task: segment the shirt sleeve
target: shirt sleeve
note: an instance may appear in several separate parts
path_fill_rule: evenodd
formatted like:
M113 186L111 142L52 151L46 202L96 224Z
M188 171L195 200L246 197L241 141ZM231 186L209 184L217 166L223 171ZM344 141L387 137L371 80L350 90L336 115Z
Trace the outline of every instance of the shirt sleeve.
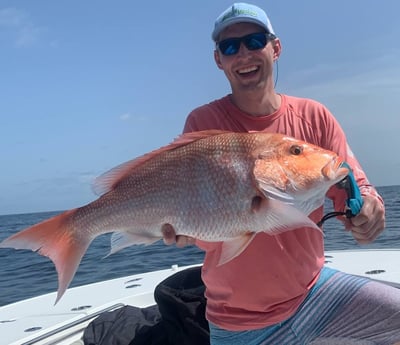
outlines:
M195 114L196 110L193 110L188 116L185 123L183 130L183 133L187 133L197 131L199 130L198 125L197 127L196 122L195 118L196 118Z
M361 165L352 151L347 141L344 131L329 110L324 107L324 116L326 125L325 130L326 128L325 135L326 141L324 146L337 154L344 159L351 168L356 182L360 190L362 197L369 196L375 197L383 206L384 204L383 200L373 185L369 181ZM334 186L328 191L327 195L333 202L335 210L340 211L344 211L346 204L347 195L344 190L341 190Z

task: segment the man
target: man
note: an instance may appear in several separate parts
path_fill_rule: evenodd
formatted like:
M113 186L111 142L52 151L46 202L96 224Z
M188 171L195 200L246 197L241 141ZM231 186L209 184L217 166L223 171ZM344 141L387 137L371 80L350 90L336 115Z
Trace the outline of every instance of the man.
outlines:
M393 344L400 340L400 290L346 274L324 267L324 246L322 237L315 231L303 227L275 236L257 234L255 239L241 255L221 266L217 265L222 243L208 243L182 236L176 237L173 228L164 231L164 240L168 245L176 241L178 246L195 243L206 252L202 273L202 277L206 286L207 307L206 314L210 326L211 344L378 344ZM253 131L279 132L320 146L335 152L345 159L352 168L364 201L361 211L355 218L343 219L345 226L360 244L372 242L384 230L385 220L383 200L371 184L348 146L344 132L331 113L322 105L316 101L279 94L274 90L273 65L281 53L281 45L265 12L254 5L238 3L232 5L217 18L212 36L216 44L214 56L217 67L224 71L232 90L231 94L193 110L186 120L184 132L212 129L246 132ZM332 187L327 196L333 200L335 208L343 210L345 203L344 192ZM317 223L324 213L322 207L308 216Z

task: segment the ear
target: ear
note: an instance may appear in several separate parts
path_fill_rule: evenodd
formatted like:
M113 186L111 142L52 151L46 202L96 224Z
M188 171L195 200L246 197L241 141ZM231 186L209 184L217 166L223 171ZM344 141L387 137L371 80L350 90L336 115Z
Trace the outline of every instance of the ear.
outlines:
M281 43L279 39L277 38L272 41L271 41L273 52L273 61L279 60L278 59L281 53L282 49Z
M223 69L220 57L220 55L217 49L215 49L214 52L214 59L218 68L222 70Z

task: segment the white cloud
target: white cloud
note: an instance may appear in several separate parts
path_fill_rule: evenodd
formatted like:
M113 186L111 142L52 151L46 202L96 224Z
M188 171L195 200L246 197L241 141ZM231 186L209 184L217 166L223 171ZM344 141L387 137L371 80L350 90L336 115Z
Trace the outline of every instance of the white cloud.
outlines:
M29 14L22 10L14 8L4 8L0 10L0 28L7 29L11 33L16 47L26 47L34 45L39 39L41 34L45 29L34 24L31 19Z
M125 113L121 115L120 118L121 121L126 121L130 119L131 118L131 114L129 113Z
M398 96L400 93L400 51L383 56L377 57L372 60L361 62L352 62L328 65L319 65L309 70L305 70L294 73L287 80L283 81L285 90L284 92L295 95L317 99L326 104L330 107L346 109L346 107L364 111L375 117L376 111L381 110L397 109L400 105Z
M15 45L18 47L26 47L34 45L38 40L43 29L37 27L29 26L20 28L19 32L15 41Z
M0 26L5 27L9 27L13 28L22 26L25 21L26 23L27 19L27 14L24 12L15 8L3 8L5 9L0 9Z
M140 115L131 115L133 114L128 112L119 116L119 119L122 121L128 121L132 120L139 121L145 121L147 120L146 116Z

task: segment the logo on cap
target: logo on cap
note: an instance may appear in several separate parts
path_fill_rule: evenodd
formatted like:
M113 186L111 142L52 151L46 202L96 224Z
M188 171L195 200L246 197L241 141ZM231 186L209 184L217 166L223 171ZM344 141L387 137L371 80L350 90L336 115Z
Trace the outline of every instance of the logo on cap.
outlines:
M257 17L257 13L256 12L249 9L239 9L232 6L231 9L231 11L225 14L221 20L221 22L223 22L227 19L237 16L244 15L248 16Z

